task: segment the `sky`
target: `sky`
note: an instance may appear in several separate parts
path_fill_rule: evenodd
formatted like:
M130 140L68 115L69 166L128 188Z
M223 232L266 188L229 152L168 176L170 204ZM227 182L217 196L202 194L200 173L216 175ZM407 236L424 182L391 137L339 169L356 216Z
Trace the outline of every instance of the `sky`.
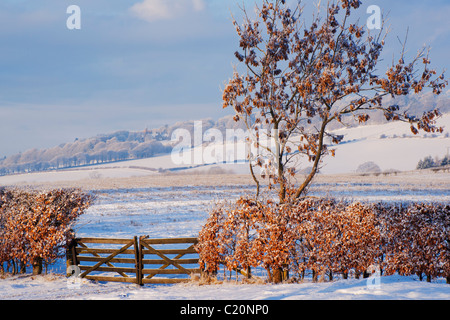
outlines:
M237 63L234 54L240 44L231 19L232 14L239 22L242 4L250 11L259 0L29 0L0 0L0 158L34 148L46 148L99 134L123 130L138 131L186 120L215 119L231 114L232 110L222 109L222 89L233 72L233 66ZM388 61L401 50L397 36L403 39L409 27L407 47L411 56L424 45L431 46L431 64L438 70L449 69L447 60L450 49L450 0L370 0L364 2L358 13L362 22L370 16L365 12L369 5L378 5L387 16L390 29L383 57ZM70 4L80 7L80 29L69 29L66 21L71 19L72 12L66 13ZM312 16L312 1L305 0L304 16Z

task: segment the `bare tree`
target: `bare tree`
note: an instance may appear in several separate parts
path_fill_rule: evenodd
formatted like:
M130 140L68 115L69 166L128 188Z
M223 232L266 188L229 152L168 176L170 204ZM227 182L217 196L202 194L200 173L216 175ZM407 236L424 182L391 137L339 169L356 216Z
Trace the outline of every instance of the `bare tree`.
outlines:
M332 134L328 128L332 122L343 122L349 117L360 123L368 122L372 109L382 112L388 121L403 121L408 123L414 135L421 129L427 132L443 131L435 123L440 114L438 110L432 110L418 116L409 114L397 105L383 105L383 96L395 97L418 93L428 88L438 95L448 83L442 74L438 75L429 66L428 50L422 48L410 62L405 62L405 47L404 43L398 62L393 62L384 75L377 74L377 67L387 34L383 27L376 35L366 31L364 26L352 21L352 14L362 5L360 0L344 0L330 1L325 7L317 6L318 12L307 27L302 21L303 8L299 2L293 9L283 0L263 0L261 6L256 8L257 17L253 22L243 7L244 21L242 25L233 20L240 42L240 49L234 54L244 68L241 73L237 69L223 90L223 108L232 107L235 111L235 121L243 120L252 134L249 140L259 148L249 164L255 181L259 187L259 181L253 170L253 166L264 166L263 156L269 154L271 158L267 165L273 167L272 182L279 186L279 202L283 203L302 197L319 169L324 155L334 155L335 147L344 137ZM304 156L313 166L302 182L297 185L292 178L296 173L293 163ZM263 139L275 141L271 149L262 143Z

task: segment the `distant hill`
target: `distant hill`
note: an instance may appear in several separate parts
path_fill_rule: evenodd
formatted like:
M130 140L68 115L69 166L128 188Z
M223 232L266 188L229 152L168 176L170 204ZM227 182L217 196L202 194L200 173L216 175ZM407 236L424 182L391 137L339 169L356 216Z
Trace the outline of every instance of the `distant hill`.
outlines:
M176 123L171 126L165 126L153 129L147 129L139 132L123 131L119 131L109 134L103 134L90 138L62 144L48 149L32 149L25 152L6 157L0 160L0 175L41 171L60 169L107 163L127 160L147 158L160 154L170 153L174 144L171 140L171 136L173 131L179 128L183 128L189 131L193 137L194 121L185 121ZM210 120L202 120L203 131L214 127L224 132L228 128L232 128L240 126L233 121L232 116L227 116L216 121Z
M387 106L396 104L401 107L401 110L408 111L409 114L420 116L426 111L431 109L438 108L442 114L446 114L450 113L450 90L445 91L438 96L435 95L431 92L422 93L418 95L412 95L392 98L387 96L383 100L383 104ZM365 124L382 124L386 122L383 112L375 111L370 111L370 120ZM339 123L335 123L332 129L336 129L339 125ZM353 126L359 126L359 123L354 122ZM348 102L350 102L350 98Z
M193 138L194 120L178 122L170 126L166 125L162 127L135 132L129 131L119 131L109 134L103 134L90 138L62 144L48 149L32 149L25 152L0 159L0 175L41 171L78 167L128 160L148 158L158 155L170 153L175 143L171 141L172 132L180 127L189 131ZM437 97L430 93L413 96L398 98L394 100L388 98L384 102L388 104L398 104L411 113L420 116L424 111L434 108L439 108L442 113L450 113L450 90ZM219 129L225 137L226 129L244 128L243 123L236 123L230 115L214 121L210 119L202 120L202 128L203 132L211 128ZM371 118L368 124L380 124L385 122L383 114L380 112L371 114ZM328 129L338 129L339 123ZM352 119L347 119L346 123L352 125Z

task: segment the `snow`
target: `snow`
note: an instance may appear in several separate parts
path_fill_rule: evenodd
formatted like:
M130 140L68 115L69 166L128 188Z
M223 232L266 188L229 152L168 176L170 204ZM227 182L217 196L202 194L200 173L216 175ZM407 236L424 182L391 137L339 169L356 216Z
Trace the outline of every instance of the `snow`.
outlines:
M394 169L400 171L414 170L420 160L427 156L438 157L443 158L450 147L450 138L444 134L434 135L421 133L420 135L414 136L411 132L408 124L395 122L381 125L369 125L355 128L334 130L334 133L344 135L344 142L336 147L336 156L327 158L321 172L326 174L350 172L354 172L360 164L371 161L379 165L382 171ZM449 132L450 124L450 114L445 114L439 121L439 125L444 126L445 132Z
M187 175L161 175L157 170L175 168L169 154L157 157L75 169L0 177L0 185L21 185L82 186L96 194L96 201L78 221L74 227L79 237L128 237L148 235L152 238L181 237L196 236L207 218L210 206L217 200L234 199L243 194L256 191L251 178L229 174L212 176L206 174L214 168L229 172L246 173L246 164L213 164L183 170ZM368 286L367 279L336 279L330 282L312 283L308 277L301 283L279 284L246 284L241 281L225 281L219 284L203 285L195 281L187 284L137 286L133 284L82 281L78 287L71 286L63 275L65 271L65 261L60 261L49 269L51 274L39 276L25 275L7 276L0 278L0 300L12 299L16 300L37 299L45 300L76 299L88 300L97 299L149 299L153 300L194 299L278 300L319 299L435 299L450 300L450 287L441 277L428 283L414 276L406 277L397 275L381 277L379 287ZM354 172L359 165L372 160L382 169L413 170L419 160L428 155L442 157L450 146L450 138L440 137L409 136L407 125L387 124L341 130L345 134L344 143L337 147L336 158L327 158L321 172L328 175L319 175L311 191L311 195L328 196L369 201L439 201L450 202L450 173L414 172L403 172L396 175L363 177L346 173ZM441 121L449 128L450 116L446 115Z
M44 172L37 172L21 174L9 175L0 177L0 184L5 185L11 185L49 182L70 181L86 180L84 179L94 180L102 178L111 178L134 177L148 175L152 173L147 170L137 169L126 167L116 167L108 168L103 168L70 169Z
M395 122L334 130L333 133L345 136L343 142L336 147L336 157L327 156L324 160L321 170L323 174L342 174L355 172L359 165L372 160L384 171L393 169L400 171L414 170L418 162L426 156L438 157L442 158L446 155L450 147L450 140L448 136L450 125L450 114L445 114L438 120L438 124L444 127L444 133L435 135L421 133L415 137L411 132L409 125L405 123ZM248 164L244 163L246 159L245 152L236 151L236 163L183 163L179 164L175 162L170 154L156 156L151 158L124 161L98 165L87 166L80 168L4 176L0 176L0 185L6 185L64 181L95 180L107 178L141 177L151 175L158 175L160 170L175 170L179 172L192 174L214 172L224 172L240 174L249 173ZM226 144L224 147L221 142L217 145L222 150L239 150L244 147L244 143L240 142L235 145ZM214 149L214 145L208 147L204 146L202 150L205 154L209 154L207 149ZM310 163L305 163L301 169L310 166ZM194 148L190 151L194 154L198 151Z
M65 277L53 274L40 276L22 275L0 280L0 300L10 299L17 300L22 299L63 300L94 300L98 299L107 300L122 300L126 299L135 300L229 300L324 300L332 299L337 300L404 300L408 299L419 300L450 300L450 285L445 284L442 279L429 283L419 281L416 277L382 276L380 288L371 288L366 279L356 279L338 280L330 282L313 283L309 281L296 284L246 284L239 282L231 281L220 284L206 285L200 285L194 282L185 284L163 285L147 285L140 287L133 284L117 283L95 283L84 279L78 288L69 287Z
M402 299L426 300L433 299L450 300L450 287L443 278L434 279L431 283L420 281L416 276L406 277L397 275L381 277L379 285L374 286L370 279L340 279L336 276L335 280L316 283L312 283L310 276L305 277L304 282L275 285L262 283L249 284L233 278L210 285L203 285L196 280L186 284L160 285L146 285L140 288L134 284L107 282L94 282L83 279L79 284L74 286L63 275L65 271L65 261L60 261L49 268L49 274L40 276L18 275L0 278L0 300L25 300L29 299L50 300L110 300L211 300L279 300L342 299L347 300L366 299ZM216 199L235 199L243 192L254 192L254 185L244 185L239 188L232 185L202 185L193 186L153 187L121 189L101 189L93 191L98 199L78 221L75 227L78 237L132 237L136 235L148 235L152 238L196 236L208 215L208 209ZM335 183L319 183L314 193L319 194L322 189L344 196L350 190L355 198L389 201L393 199L411 199L422 192L420 188L408 189L407 184L402 185L391 184L389 189L383 185L360 183L340 183L336 179ZM427 191L438 199L450 201L448 190L438 187Z

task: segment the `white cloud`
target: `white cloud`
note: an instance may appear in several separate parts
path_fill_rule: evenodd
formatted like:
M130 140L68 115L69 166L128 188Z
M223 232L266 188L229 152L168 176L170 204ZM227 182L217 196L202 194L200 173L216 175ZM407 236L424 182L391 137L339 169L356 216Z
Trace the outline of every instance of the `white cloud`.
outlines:
M197 12L201 11L205 9L205 4L204 0L143 0L143 1L132 6L130 9L133 14L142 19L151 22L161 20L166 20L175 18L179 16L184 15L190 12Z
M193 7L195 11L201 11L205 8L205 4L203 0L192 0Z

